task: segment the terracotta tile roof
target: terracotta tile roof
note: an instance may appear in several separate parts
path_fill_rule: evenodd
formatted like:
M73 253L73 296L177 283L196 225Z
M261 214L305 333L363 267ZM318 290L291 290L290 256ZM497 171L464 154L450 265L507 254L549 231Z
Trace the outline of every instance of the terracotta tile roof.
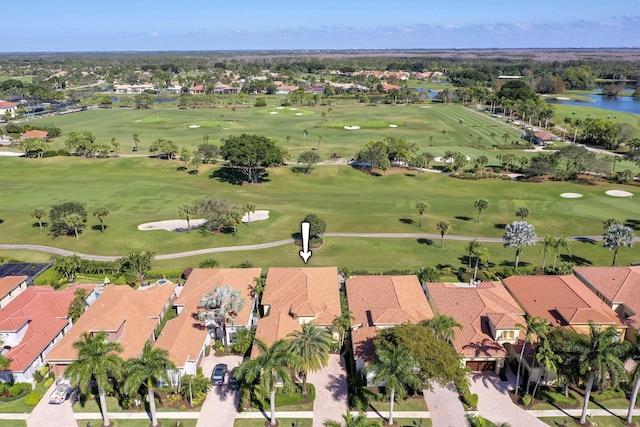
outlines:
M16 103L4 101L0 101L0 109L6 109L14 107L15 107L19 104Z
M505 285L530 316L546 318L553 326L565 326L586 325L590 319L599 324L607 324L623 326L615 313L577 278L571 274L563 276L513 276L503 280Z
M205 90L205 86L203 85L196 85L189 90L192 91L203 91Z
M519 320L517 317L509 313L486 313L487 317L491 320L492 324L497 328L501 328L512 329L517 327Z
M0 298L3 298L22 283L28 279L28 276L8 276L0 278Z
M245 299L245 307L235 317L236 325L245 325L249 322L252 306L251 288L256 277L260 277L261 268L235 269L201 269L197 268L192 271L181 292L173 306L182 306L182 310L177 318L168 321L156 342L155 346L169 351L169 357L179 367L183 366L190 360L196 360L208 333L207 329L202 322L197 319L198 308L201 298L208 292L212 292L214 288L229 285L241 292Z
M339 317L341 313L339 293L339 281L336 267L279 268L275 267L269 269L264 293L262 297L262 304L271 306L268 315L260 319L257 326L256 337L262 339L269 345L278 340L286 337L288 333L301 330L298 317L314 318L313 322L322 326L329 326L335 318Z
M553 140L554 136L553 134L543 131L539 131L535 133L535 135L536 137L541 139L542 140Z
M47 361L54 363L59 361L66 362L74 361L76 352L72 345L80 336L84 332L115 332L122 326L122 332L118 340L123 347L123 352L119 355L125 359L136 357L140 354L146 342L153 337L154 330L160 321L160 315L166 306L170 307L172 299L175 294L175 284L170 284L156 286L145 290L135 290L128 286L107 286L102 293L80 318L65 337L61 340L47 357Z
M483 282L474 287L466 285L462 286L448 283L427 283L428 294L430 299L439 313L453 318L462 325L462 329L456 329L453 345L459 353L466 357L501 357L506 355L505 349L492 339L488 321L490 315L493 319L501 320L500 315L507 315L506 322L524 323L523 311L500 282Z
M28 328L18 345L11 348L5 355L10 361L9 371L22 372L28 368L33 362L47 347L50 343L69 323L67 316L69 304L74 299L74 291L80 287L91 291L95 287L84 285L72 286L59 292L48 286L36 287L29 287L0 311L0 330L8 332L15 331L28 322Z
M433 314L419 281L415 275L399 276L357 276L346 281L346 288L349 310L354 314L352 340L355 358L362 358L366 361L371 360L375 354L375 349L372 342L379 328L409 322L414 323L433 318Z
M37 130L31 130L27 132L26 132L21 135L20 139L39 138L45 138L49 135L47 131Z

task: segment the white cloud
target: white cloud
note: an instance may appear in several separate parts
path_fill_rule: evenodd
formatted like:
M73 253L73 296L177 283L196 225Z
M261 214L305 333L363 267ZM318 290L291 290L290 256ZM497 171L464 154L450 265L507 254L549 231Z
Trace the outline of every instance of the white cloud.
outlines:
M155 32L155 31L148 34L152 37L156 37L160 36L160 33L159 32Z

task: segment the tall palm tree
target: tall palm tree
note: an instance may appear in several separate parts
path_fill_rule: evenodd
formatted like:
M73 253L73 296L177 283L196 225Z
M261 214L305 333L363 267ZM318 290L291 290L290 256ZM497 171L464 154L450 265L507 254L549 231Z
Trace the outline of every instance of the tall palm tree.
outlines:
M597 381L602 386L607 376L612 384L617 384L621 376L625 373L623 357L627 346L619 341L618 330L613 326L602 328L589 321L590 335L588 340L577 340L565 343L565 348L578 364L580 374L588 376L584 396L584 402L580 422L583 426L586 421L587 410L593 385Z
M42 219L46 217L47 215L47 211L45 208L39 207L34 209L31 213L31 217L37 219L40 228L40 232L42 232L43 228L43 226Z
M480 170L480 175L482 176L484 171L484 167L488 164L488 159L486 156L482 155L478 157L475 162L477 166Z
M128 254L118 260L122 271L130 270L135 273L138 281L142 281L147 273L151 268L151 266L155 258L155 252L142 250L140 251L135 251Z
M270 347L263 341L259 339L255 339L254 344L259 349L259 354L256 358L247 359L236 369L236 378L246 383L251 384L258 381L260 385L260 391L264 394L269 390L270 408L270 421L271 425L276 425L275 410L275 388L277 383L281 381L286 385L291 385L292 381L289 369L298 365L298 359L296 355L289 351L289 341L281 339L277 341Z
M441 235L441 248L444 248L444 236L452 231L453 229L449 222L445 221L441 221L436 224L436 227Z
M77 357L68 367L65 372L65 376L69 378L74 386L78 386L81 393L86 394L92 380L95 380L98 391L104 426L110 425L106 403L106 394L105 390L110 389L109 376L119 381L122 377L122 360L118 354L123 350L120 343L108 341L108 334L102 330L94 335L88 332L84 332L77 341L73 343L73 347L77 352Z
M480 214L482 214L482 211L486 211L489 207L489 201L486 199L477 199L473 204L478 210L478 222L480 222Z
M178 207L178 214L181 218L185 218L187 222L187 233L189 233L190 229L190 220L192 216L196 213L195 207L191 204L188 204L188 203Z
M248 225L251 225L251 219L250 217L251 213L255 213L256 207L256 205L250 202L246 202L243 206L244 213L247 213Z
M100 222L101 228L101 232L104 232L104 219L108 216L109 212L110 211L106 208L101 206L95 208L92 213L93 217L97 217Z
M554 243L553 246L554 254L553 267L555 270L556 264L556 262L560 252L560 249L564 249L571 255L570 243L569 239L563 236L557 238Z
M530 212L528 208L526 207L521 207L516 210L515 215L519 217L520 219L520 221L524 221L530 214Z
M633 247L635 237L633 231L630 227L618 224L612 224L607 230L604 236L604 247L614 251L614 255L612 263L612 267L616 265L618 253L620 247Z
M438 339L443 339L448 341L452 340L455 336L454 328L458 328L462 329L462 325L458 323L455 319L449 316L440 314L436 314L432 319L425 320L420 323L430 329Z
M445 138L447 131L445 130L443 130L441 131L442 135L442 140L443 148L445 143Z
M474 283L477 278L478 267L480 262L486 263L489 259L489 253L488 249L484 246L480 244L474 245L473 249L472 254L475 259L475 264L473 278Z
M125 362L123 371L125 376L124 385L124 389L127 394L131 396L136 394L143 386L147 388L152 425L157 427L158 423L156 415L155 396L153 388L160 379L168 383L172 383L168 371L176 369L175 365L169 358L169 354L167 350L159 348L154 348L151 342L147 341L139 358L130 359Z
M419 212L419 225L421 228L422 224L422 219L424 214L429 212L430 211L430 207L428 203L424 202L417 202L415 206L416 210L417 208Z
M640 389L640 334L637 330L635 333L635 342L631 345L630 345L628 354L629 358L635 362L635 366L631 373L631 377L634 381L634 385L631 394L630 399L630 403L628 412L627 417L627 423L631 424L632 420L633 410L635 407L638 392Z
M329 353L333 339L331 335L327 330L312 323L303 323L301 331L293 331L286 336L291 337L290 344L290 351L299 356L300 368L302 375L302 394L307 394L307 381L308 373L318 371L323 367L327 366L329 358Z
M78 229L84 225L84 218L79 214L75 213L66 214L62 219L65 225L70 229L74 231L75 239L79 239L78 233Z
M401 398L405 397L409 389L416 389L422 385L420 377L414 373L414 368L418 365L407 349L400 347L395 347L392 351L381 349L376 350L377 357L377 361L365 368L367 372L375 373L377 383L385 385L385 393L390 398L388 424L393 426L393 410L396 397Z
M504 247L515 248L516 250L515 261L514 263L517 270L519 262L519 257L524 246L531 246L535 245L536 234L533 226L525 221L515 221L510 225L506 225L505 230L505 234L503 237Z
M472 267L472 263L473 255L477 249L475 248L482 245L476 240L478 239L473 239L475 240L470 241L468 245L467 251L468 255L468 269L470 270Z
M527 343L533 344L538 339L545 338L549 331L549 325L546 319L539 317L527 317L525 325L517 325L525 330L525 336L522 345L522 347L518 363L518 367L516 381L516 388L515 393L517 396L519 388L521 368Z
M537 348L535 358L540 366L540 368L547 372L552 372L556 373L558 371L558 367L563 361L561 356L553 351L553 349L548 341L545 338ZM540 383L542 375L542 370L538 376L532 395L535 396Z
M553 249L555 244L556 240L552 235L548 234L547 234L544 239L542 243L542 246L541 251L543 254L542 270L544 270L546 263L546 258L549 251ZM555 262L554 264L554 269L555 267Z
M198 314L199 320L214 320L219 321L222 331L225 352L228 352L228 348L227 331L226 326L235 324L235 318L240 311L244 308L246 302L240 291L229 285L221 287L214 287L213 293L209 292L204 295L200 301L200 307L206 310Z

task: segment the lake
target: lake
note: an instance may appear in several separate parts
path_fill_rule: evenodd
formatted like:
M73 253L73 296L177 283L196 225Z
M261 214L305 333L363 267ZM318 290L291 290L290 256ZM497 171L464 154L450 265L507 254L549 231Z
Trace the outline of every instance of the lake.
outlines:
M618 97L609 97L598 95L589 95L595 102L584 102L564 100L547 100L548 103L553 104L561 104L592 107L604 109L613 111L631 113L636 114L640 114L640 100L637 100L630 96Z

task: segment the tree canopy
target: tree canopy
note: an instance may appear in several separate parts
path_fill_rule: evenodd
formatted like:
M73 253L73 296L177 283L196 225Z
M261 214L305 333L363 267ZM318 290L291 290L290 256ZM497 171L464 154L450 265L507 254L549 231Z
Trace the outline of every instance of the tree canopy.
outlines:
M222 140L223 144L221 148L220 153L230 166L240 169L246 176L251 183L257 183L259 179L259 174L264 168L283 164L285 152L268 138L264 136L244 134L239 135L232 135Z

